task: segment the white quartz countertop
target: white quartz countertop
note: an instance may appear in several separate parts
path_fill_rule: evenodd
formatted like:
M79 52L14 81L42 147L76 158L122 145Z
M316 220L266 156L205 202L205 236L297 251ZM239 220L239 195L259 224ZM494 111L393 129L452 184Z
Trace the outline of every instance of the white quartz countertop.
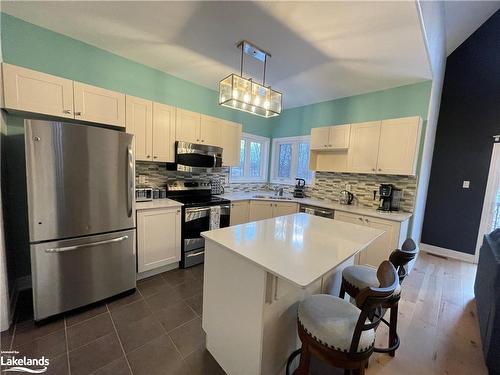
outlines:
M402 222L408 219L412 216L412 213L406 212L390 212L388 213L369 208L352 205L342 205L338 203L311 198L294 198L290 195L284 195L284 196L292 199L280 199L275 201L292 202L324 208L332 209L337 211L348 212L355 214L370 216L393 221ZM273 192L251 191L253 192L241 192L227 193L220 195L222 197L232 201L253 200L273 200L272 197ZM264 195L271 196L268 198L254 198L254 195Z
M138 202L136 202L136 210L152 209L163 208L168 208L179 207L183 206L183 204L174 200L163 198L165 199L154 199L150 201Z
M298 213L265 220L257 221L201 233L202 236L245 258L263 268L274 275L287 280L300 287L306 287L335 268L367 246L385 232L378 229L348 223L310 215L303 213Z

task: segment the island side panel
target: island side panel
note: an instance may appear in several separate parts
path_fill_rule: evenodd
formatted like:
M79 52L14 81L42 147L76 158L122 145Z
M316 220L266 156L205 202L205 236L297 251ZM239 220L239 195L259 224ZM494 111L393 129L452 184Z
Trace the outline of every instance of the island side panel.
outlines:
M207 348L224 370L229 374L261 374L263 318L263 312L266 290L266 271L249 261L239 256L210 240L206 238L205 248L203 315L202 320L203 329L206 333L206 342Z

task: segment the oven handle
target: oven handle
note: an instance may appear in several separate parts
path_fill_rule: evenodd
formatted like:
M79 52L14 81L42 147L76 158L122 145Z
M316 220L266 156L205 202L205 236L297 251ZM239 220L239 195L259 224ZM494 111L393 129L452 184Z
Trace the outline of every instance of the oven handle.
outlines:
M199 251L201 252L197 252L192 254L186 255L186 258L193 257L201 255L203 255L205 251Z
M186 208L186 214L194 213L199 212L206 211L210 210L210 206L206 207L198 208Z

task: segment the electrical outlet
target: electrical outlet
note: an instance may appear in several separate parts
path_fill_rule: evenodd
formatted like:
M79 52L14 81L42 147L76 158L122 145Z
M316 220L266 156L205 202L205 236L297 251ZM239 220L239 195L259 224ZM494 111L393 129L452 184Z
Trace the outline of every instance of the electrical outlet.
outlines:
M470 181L468 180L464 180L463 183L462 187L465 189L469 189L470 187Z
M145 175L139 175L139 184L146 184L147 182L147 176Z
M345 190L350 191L351 189L351 185L348 183L346 183L345 186Z

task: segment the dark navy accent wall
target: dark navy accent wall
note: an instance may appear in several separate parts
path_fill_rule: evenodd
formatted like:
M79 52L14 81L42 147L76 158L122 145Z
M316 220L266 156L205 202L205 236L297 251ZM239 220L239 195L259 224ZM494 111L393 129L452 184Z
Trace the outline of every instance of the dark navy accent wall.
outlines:
M474 255L493 146L493 135L500 134L500 11L498 11L448 57L447 62L432 165L422 236L423 243ZM462 189L463 180L470 180L470 189Z

